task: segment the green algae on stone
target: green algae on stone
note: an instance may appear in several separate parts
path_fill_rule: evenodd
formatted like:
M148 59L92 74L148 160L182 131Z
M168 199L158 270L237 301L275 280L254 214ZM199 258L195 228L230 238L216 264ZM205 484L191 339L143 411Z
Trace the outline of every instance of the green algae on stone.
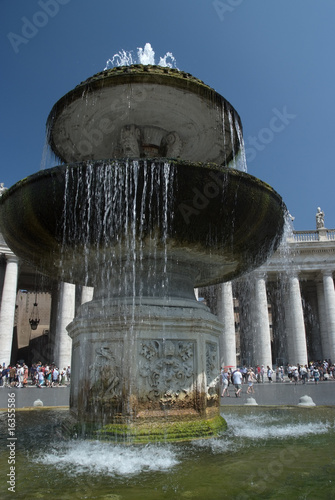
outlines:
M123 438L128 442L135 444L154 442L186 441L194 439L214 437L225 431L227 427L225 419L219 415L210 419L186 421L174 422L168 422L164 421L151 423L147 422L135 426L134 424L107 424L93 434L98 438L101 439L113 440Z

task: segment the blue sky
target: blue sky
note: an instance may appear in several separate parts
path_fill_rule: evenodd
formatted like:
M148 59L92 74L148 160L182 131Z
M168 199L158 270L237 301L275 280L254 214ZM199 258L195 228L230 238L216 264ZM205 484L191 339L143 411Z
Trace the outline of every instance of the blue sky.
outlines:
M242 119L248 164L248 172L268 183L282 196L291 214L295 217L294 226L296 230L315 229L315 215L318 205L325 211L325 227L335 228L334 174L335 90L335 1L331 0L174 0L165 3L154 0L129 0L122 2L106 0L0 0L1 52L1 87L2 99L1 134L2 156L0 180L7 187L40 169L45 137L45 123L53 104L63 95L83 80L104 69L107 60L120 50L135 50L150 42L156 54L156 61L168 51L173 52L179 68L203 80L230 101Z

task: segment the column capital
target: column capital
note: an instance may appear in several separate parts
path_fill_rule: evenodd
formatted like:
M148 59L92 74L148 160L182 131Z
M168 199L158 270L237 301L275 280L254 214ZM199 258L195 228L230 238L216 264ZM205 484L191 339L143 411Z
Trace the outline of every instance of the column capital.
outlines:
M4 253L5 257L7 262L14 262L18 263L19 262L19 258L13 253L6 253L8 252Z
M333 277L333 270L329 269L323 269L325 270L321 270L322 276L325 277L329 277L329 276Z
M298 270L294 270L290 272L288 276L289 280L294 279L298 279L299 281L299 274L300 274Z
M257 269L253 271L253 276L254 274L255 279L259 280L260 279L267 280L267 272L265 270Z

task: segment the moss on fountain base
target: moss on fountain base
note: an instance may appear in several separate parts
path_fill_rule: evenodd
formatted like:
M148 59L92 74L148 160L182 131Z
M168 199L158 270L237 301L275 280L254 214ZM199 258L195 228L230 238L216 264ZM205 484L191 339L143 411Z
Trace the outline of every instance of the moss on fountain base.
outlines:
M96 437L100 439L117 440L123 439L127 442L134 444L143 444L153 442L176 442L185 441L202 438L208 438L216 436L226 430L227 426L226 422L222 416L218 415L214 417L199 420L181 421L166 421L154 422L146 421L140 424L107 424L95 432Z
M217 408L207 408L205 416L200 417L198 413L193 410L185 411L150 411L141 413L133 420L125 421L123 417L119 419L115 418L113 422L102 425L95 422L84 422L82 421L75 423L72 427L71 431L68 426L67 430L70 434L83 437L90 439L97 439L105 441L114 441L130 444L143 444L157 442L175 442L188 441L196 439L202 439L214 437L219 435L227 429L227 424L224 418L220 416Z

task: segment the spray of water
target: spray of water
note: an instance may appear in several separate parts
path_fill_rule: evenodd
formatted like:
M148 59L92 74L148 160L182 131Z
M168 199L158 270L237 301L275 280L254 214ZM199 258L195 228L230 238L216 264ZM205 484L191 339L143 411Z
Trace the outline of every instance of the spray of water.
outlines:
M114 54L112 58L107 60L105 70L115 67L124 66L129 66L135 64L151 65L155 65L155 53L150 43L146 43L144 48L140 47L137 48L137 57L133 55L133 51L126 51L122 49L118 53ZM171 52L167 52L164 56L160 57L158 64L160 66L173 68L174 66L176 69L176 60Z
M67 443L57 443L47 451L37 457L37 461L46 464L54 465L56 463L59 468L63 469L72 475L82 474L99 475L103 474L112 477L118 475L127 476L140 473L154 471L168 471L178 464L179 461L175 450L168 446L148 445L144 447L126 447L109 443L77 441L71 441Z

